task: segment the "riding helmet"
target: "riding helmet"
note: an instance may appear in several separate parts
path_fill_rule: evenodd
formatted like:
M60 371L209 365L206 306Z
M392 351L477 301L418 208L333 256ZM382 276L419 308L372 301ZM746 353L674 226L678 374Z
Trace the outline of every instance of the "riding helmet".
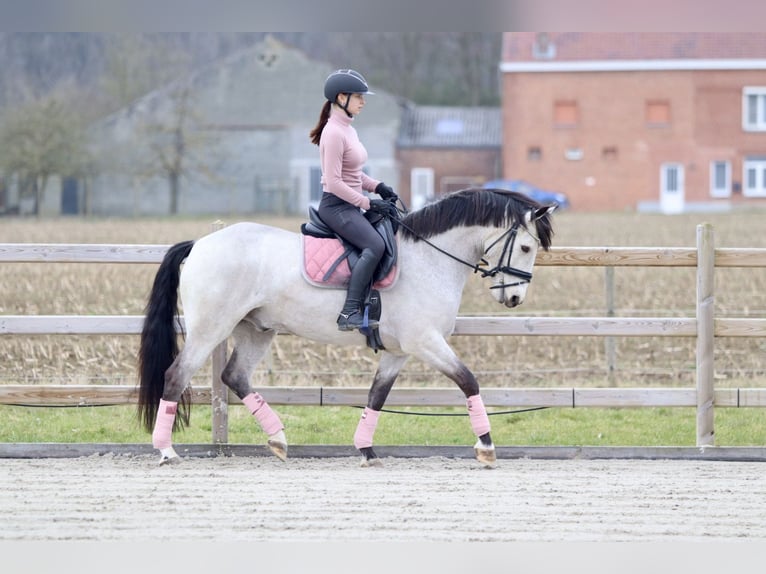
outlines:
M324 94L326 99L334 103L338 94L344 93L375 94L369 90L367 82L361 74L351 69L343 69L335 71L329 75L325 82L324 89Z

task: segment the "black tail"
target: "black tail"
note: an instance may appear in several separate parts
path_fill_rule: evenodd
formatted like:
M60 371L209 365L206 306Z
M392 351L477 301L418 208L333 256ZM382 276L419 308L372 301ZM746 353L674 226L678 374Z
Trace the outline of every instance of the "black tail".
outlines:
M174 320L177 312L178 290L180 279L180 266L192 249L195 241L186 241L174 245L167 251L155 277L145 312L145 317L141 335L138 362L140 384L138 406L138 416L144 427L151 432L153 428L160 400L163 394L165 373L179 353L177 334ZM189 393L185 391L179 406L175 427L179 429L188 424L190 411Z

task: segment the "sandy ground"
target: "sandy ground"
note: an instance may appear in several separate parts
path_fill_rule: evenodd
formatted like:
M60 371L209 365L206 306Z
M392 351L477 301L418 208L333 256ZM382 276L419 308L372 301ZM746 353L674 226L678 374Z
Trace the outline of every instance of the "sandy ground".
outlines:
M72 459L0 459L0 541L133 541L137 540L274 541L693 541L766 540L766 465L756 462L593 460L501 460L495 469L484 469L473 460L435 457L414 459L385 458L383 468L359 468L356 458L290 459L285 463L269 457L186 458L181 465L158 467L155 456L98 455Z

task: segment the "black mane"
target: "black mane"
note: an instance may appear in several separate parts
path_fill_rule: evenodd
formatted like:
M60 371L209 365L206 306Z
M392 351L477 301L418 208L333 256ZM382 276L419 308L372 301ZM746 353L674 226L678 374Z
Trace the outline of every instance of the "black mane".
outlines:
M485 226L508 227L516 223L526 226L524 216L528 212L545 206L522 194L500 189L469 188L451 193L439 200L407 215L401 221L405 224L400 227L398 233L404 238L409 238L416 241L420 238L429 238L458 226ZM536 234L543 249L548 250L551 245L553 233L550 214L547 214L536 220Z

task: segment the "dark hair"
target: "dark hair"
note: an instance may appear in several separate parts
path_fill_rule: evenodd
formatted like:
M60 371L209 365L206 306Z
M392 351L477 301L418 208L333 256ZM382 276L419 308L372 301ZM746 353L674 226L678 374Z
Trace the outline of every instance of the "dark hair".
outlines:
M319 119L315 127L311 130L310 135L311 142L316 145L319 145L322 132L329 118L331 109L331 103L328 99L324 104L320 113Z

